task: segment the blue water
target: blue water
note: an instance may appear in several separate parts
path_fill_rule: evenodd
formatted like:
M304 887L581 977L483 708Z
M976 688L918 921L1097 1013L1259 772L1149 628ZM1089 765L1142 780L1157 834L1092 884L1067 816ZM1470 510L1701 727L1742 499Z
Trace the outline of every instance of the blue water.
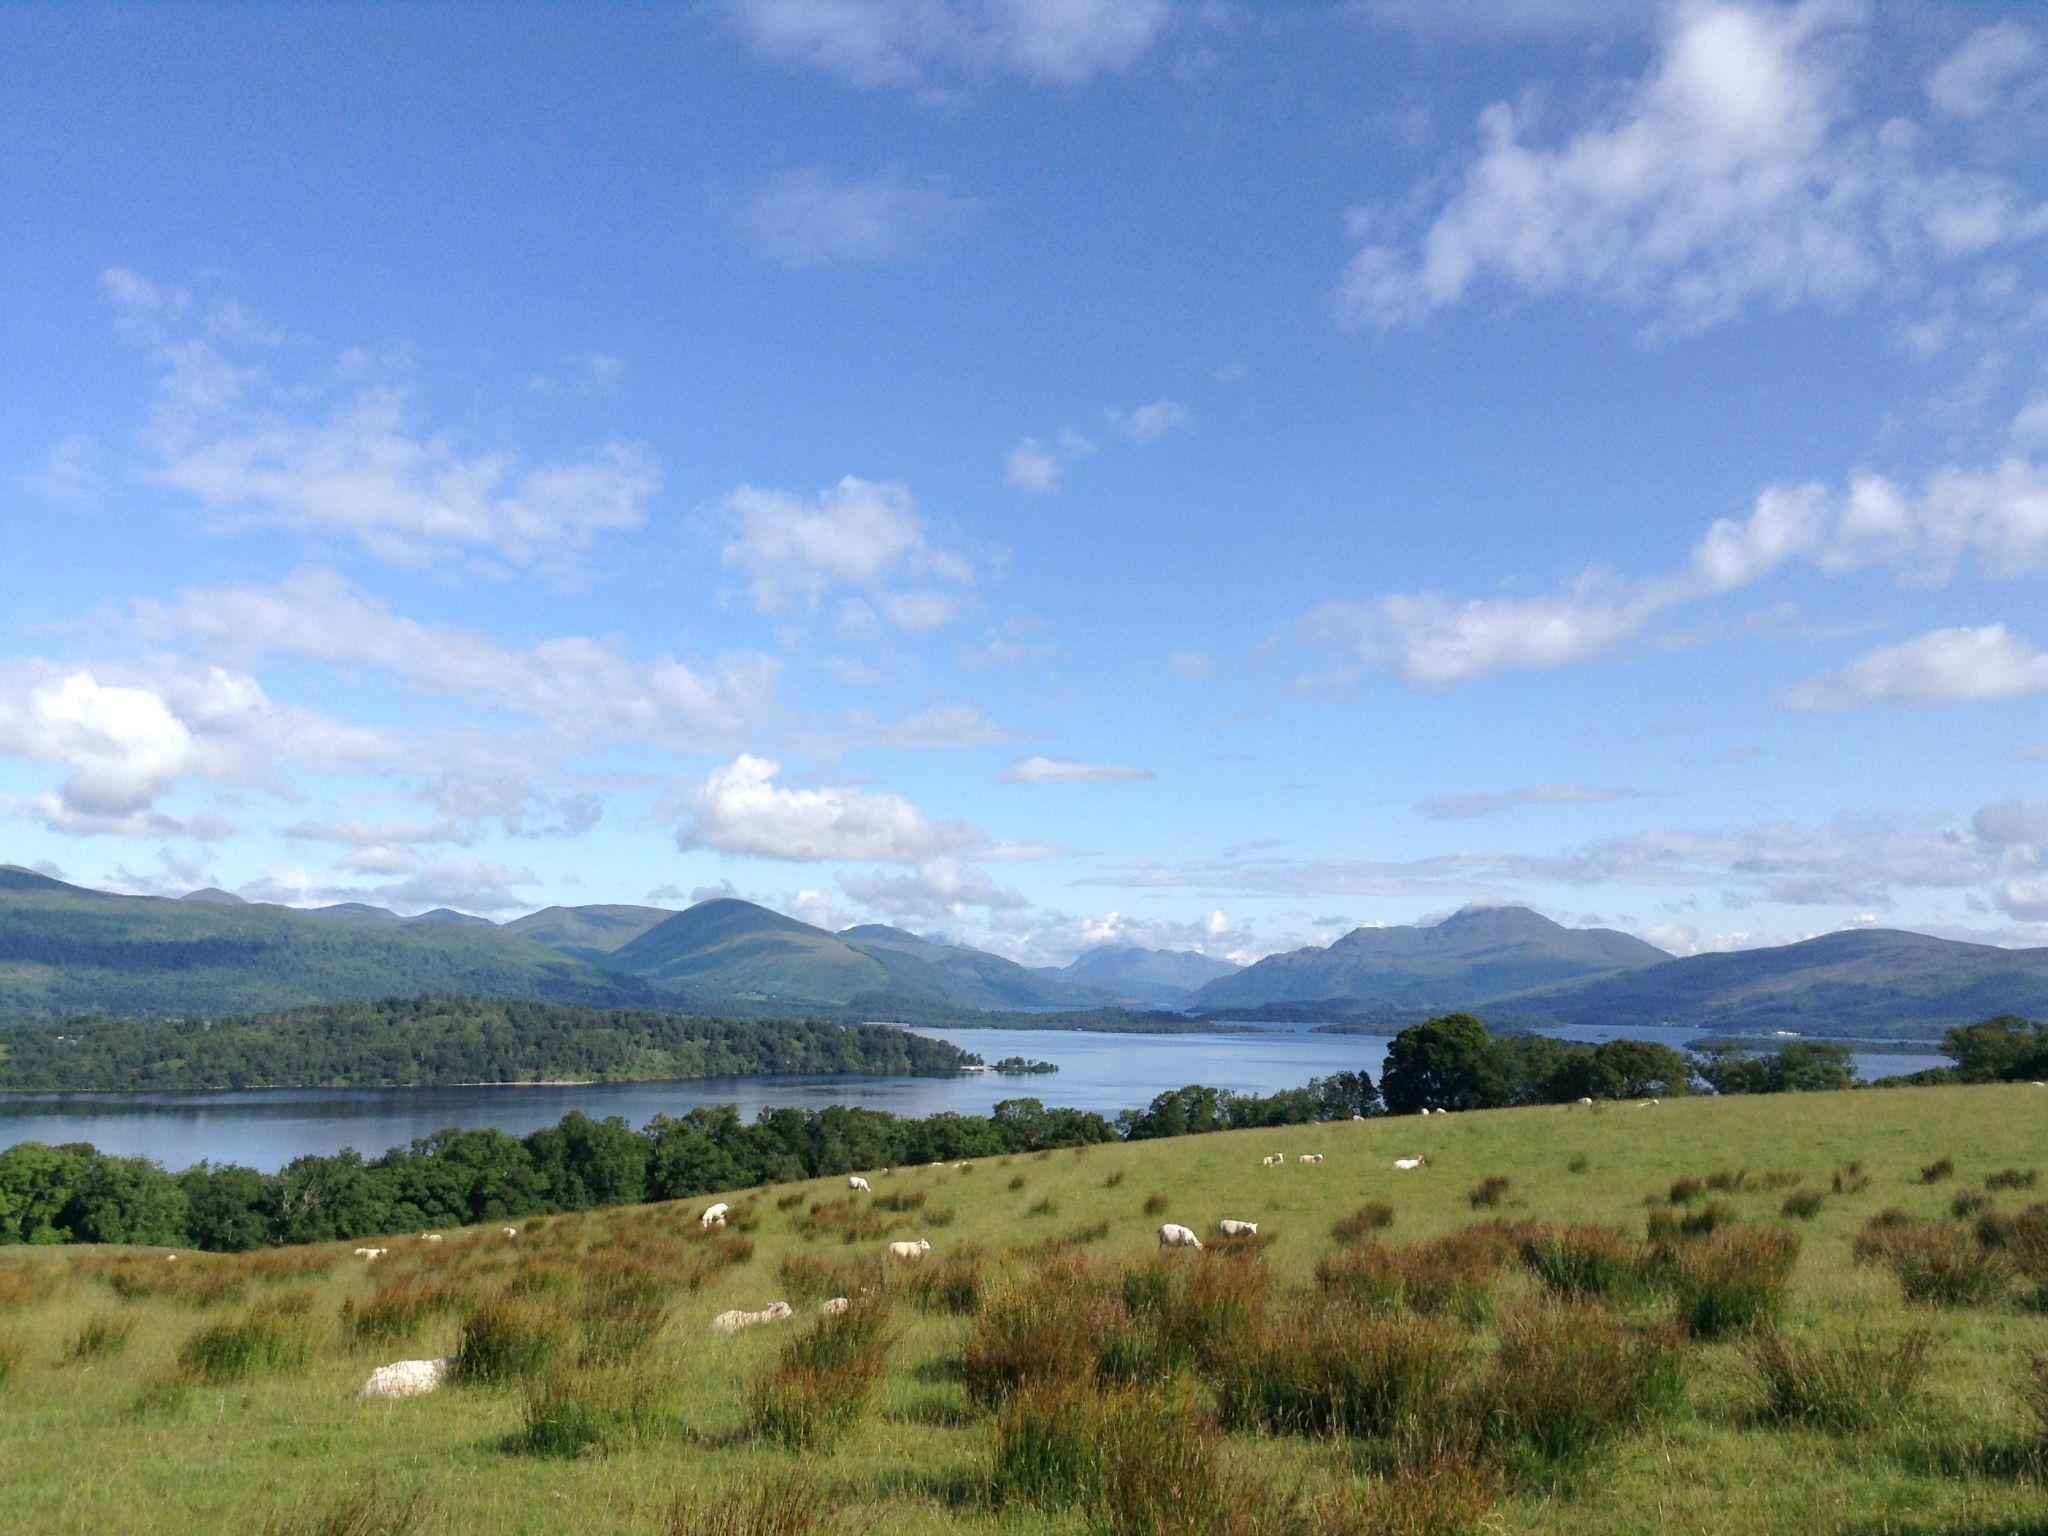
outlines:
M994 1060L1013 1054L1055 1062L1059 1073L1013 1078L978 1072L943 1078L778 1076L588 1086L236 1091L168 1094L0 1095L0 1147L21 1141L86 1142L112 1153L147 1155L174 1169L205 1159L273 1170L301 1154L333 1152L350 1146L370 1156L446 1127L495 1127L517 1135L552 1124L574 1109L599 1117L619 1115L634 1125L703 1105L735 1103L749 1119L762 1107L853 1105L917 1117L943 1111L983 1113L1001 1099L1025 1097L1109 1114L1148 1103L1156 1094L1194 1082L1249 1093L1270 1093L1339 1070L1382 1071L1387 1036L1315 1034L1307 1024L1279 1024L1236 1035L1115 1035L1046 1030L935 1029L922 1031ZM1874 1077L1947 1064L1945 1057L1930 1055L1858 1055L1859 1074ZM1583 1027L1560 1031L1567 1038L1594 1043L1624 1033L1681 1047L1698 1032L1675 1029L1612 1031Z

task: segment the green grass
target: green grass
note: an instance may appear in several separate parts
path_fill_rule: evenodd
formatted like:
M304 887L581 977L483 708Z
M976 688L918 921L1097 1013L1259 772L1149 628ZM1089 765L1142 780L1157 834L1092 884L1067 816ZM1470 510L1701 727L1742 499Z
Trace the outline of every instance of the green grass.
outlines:
M848 1207L839 1178L762 1191L746 1244L696 1232L697 1202L559 1216L507 1243L492 1224L365 1265L344 1244L234 1258L128 1249L0 1250L0 1530L165 1533L202 1529L758 1535L885 1528L894 1536L1072 1536L1116 1530L1294 1536L1479 1529L1599 1536L1644 1532L2037 1532L2048 1495L2048 1224L2024 1182L1998 1179L1985 1210L1952 1216L1955 1193L2048 1162L2048 1094L2016 1086L1675 1102L1657 1111L1538 1109L1215 1135L1017 1159L1015 1169L871 1171L877 1200ZM445 1356L472 1366L431 1397L361 1401L369 1370L397 1359ZM817 1301L868 1289L887 1345L817 1323ZM712 1336L711 1316L786 1298L792 1321ZM1161 1254L1153 1236L1163 1219L1194 1227L1208 1251ZM1221 1216L1259 1221L1260 1241L1238 1251L1210 1241ZM928 1235L934 1249L918 1264L883 1262L886 1240ZM1475 1212L1469 1191L1504 1179L1503 1205ZM1784 1213L1791 1175L1827 1197Z

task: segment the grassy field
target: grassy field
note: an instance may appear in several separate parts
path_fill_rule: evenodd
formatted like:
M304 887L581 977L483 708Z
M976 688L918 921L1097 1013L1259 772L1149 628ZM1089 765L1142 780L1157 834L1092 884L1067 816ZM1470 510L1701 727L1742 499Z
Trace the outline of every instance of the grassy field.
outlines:
M874 1195L846 1199L843 1179L732 1194L738 1225L708 1236L693 1221L707 1201L548 1218L522 1229L393 1236L374 1265L338 1245L232 1258L91 1249L0 1252L0 1528L8 1531L691 1532L696 1536L982 1531L1285 1532L2048 1532L2048 1410L2032 1358L2048 1348L2040 1220L1998 1223L2048 1197L2048 1090L2017 1086L1670 1101L1658 1107L1547 1108L1234 1133L870 1174ZM413 1401L361 1401L358 1389L381 1362L460 1353L470 1375ZM715 1313L788 1299L796 1317L726 1337L708 1329ZM1200 1231L1207 1251L1161 1254L1153 1234L1164 1220ZM1258 1221L1259 1239L1234 1251L1210 1239L1221 1217ZM920 1236L932 1252L885 1269L882 1244ZM819 1298L855 1294L846 1319L816 1322ZM1798 1239L1781 1298L1770 1284L1791 1243ZM1893 1208L1919 1223L1866 1225Z

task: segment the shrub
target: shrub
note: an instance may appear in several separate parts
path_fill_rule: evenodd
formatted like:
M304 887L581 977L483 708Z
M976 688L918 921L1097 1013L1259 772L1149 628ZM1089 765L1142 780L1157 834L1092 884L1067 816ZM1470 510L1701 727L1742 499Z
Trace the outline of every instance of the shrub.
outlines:
M504 1298L494 1298L478 1306L463 1323L453 1373L456 1380L471 1384L486 1385L524 1380L539 1373L561 1355L570 1334L568 1319L555 1308Z
M1502 1204L1511 1186L1511 1181L1507 1176L1488 1176L1467 1193L1468 1204L1474 1209L1495 1208Z
M1126 1178L1126 1170L1118 1170L1105 1178L1102 1188L1114 1188L1120 1186Z
M1634 1428L1671 1404L1681 1387L1683 1341L1672 1327L1631 1330L1599 1305L1583 1302L1550 1302L1530 1305L1511 1315L1503 1327L1499 1349L1482 1375L1473 1398L1483 1440L1552 1464L1575 1457L1602 1440Z
M1159 1215L1168 1209L1170 1202L1166 1195L1159 1193L1154 1193L1147 1196L1142 1207L1144 1213L1148 1215Z
M977 1247L950 1249L941 1255L928 1255L923 1263L911 1267L901 1287L914 1305L922 1312L961 1315L973 1315L982 1304L985 1284L986 1257Z
M1131 1326L1104 1334L1097 1351L1101 1369L1110 1375L1142 1380L1183 1364L1210 1366L1262 1317L1270 1275L1263 1261L1253 1253L1195 1265L1182 1264L1163 1254L1124 1272L1120 1298Z
M1395 1211L1384 1201L1371 1201L1349 1216L1341 1218L1333 1224L1331 1232L1333 1239L1341 1243L1354 1243L1364 1241L1372 1234L1391 1226Z
M132 1335L134 1324L132 1318L102 1315L87 1320L66 1346L63 1357L68 1361L80 1361L107 1358L120 1354L126 1347Z
M1219 1360L1214 1375L1219 1415L1227 1427L1309 1435L1390 1435L1412 1433L1449 1399L1466 1363L1464 1340L1442 1323L1405 1313L1367 1310L1341 1303L1326 1303L1268 1321L1235 1341Z
M920 1188L915 1190L893 1191L874 1197L873 1204L881 1210L900 1213L920 1210L926 1203L929 1192Z
M1831 1186L1834 1193L1840 1195L1859 1193L1867 1189L1872 1182L1859 1161L1852 1161L1835 1167L1831 1176Z
M967 1340L963 1356L963 1372L970 1400L993 1407L1026 1382L1050 1378L1077 1380L1091 1378L1096 1370L1098 1341L1129 1323L1121 1301L1110 1294L1105 1280L1077 1256L1057 1256L1028 1284L985 1303Z
M1592 1224L1560 1227L1534 1226L1520 1235L1519 1255L1526 1268L1554 1295L1566 1299L1621 1296L1641 1288L1645 1265L1640 1247L1619 1229Z
M1782 1303L1800 1247L1799 1235L1787 1228L1765 1231L1721 1230L1683 1248L1675 1258L1672 1277L1680 1320L1696 1335L1711 1338L1773 1320Z
M2005 1168L1987 1175L1983 1186L1990 1191L2033 1189L2038 1183L2039 1175L2036 1169Z
M798 1189L777 1198L775 1207L779 1211L786 1211L802 1204L806 1197L804 1190Z
M1948 1179L1954 1175L1956 1166L1953 1158L1945 1156L1921 1168L1919 1175L1919 1181L1924 1184L1933 1184Z
M235 1319L229 1319L201 1327L188 1337L177 1355L179 1369L190 1378L209 1384L243 1381L261 1372L298 1369L305 1363L311 1342L304 1318L273 1309L260 1309Z
M1670 1204L1679 1205L1687 1204L1705 1198L1706 1182L1699 1177L1687 1176L1674 1181L1669 1187L1667 1199Z
M626 1290L599 1291L586 1299L577 1314L583 1330L579 1359L584 1365L605 1365L623 1363L642 1354L667 1322L668 1306L662 1298Z
M700 1501L681 1494L669 1509L662 1528L666 1536L815 1536L830 1523L837 1527L837 1510L827 1503L808 1473L800 1468L775 1480L737 1484Z
M1705 1180L1707 1190L1723 1193L1737 1192L1748 1189L1751 1183L1748 1169L1723 1169L1708 1175Z
M1986 1212L1978 1220L1976 1234L1980 1245L2000 1252L2019 1275L2048 1293L2048 1204L2037 1204L2014 1213Z
M1012 1191L1022 1190L1026 1185L1026 1177L1022 1174L1016 1174L1008 1181L1008 1188Z
M454 1309L463 1298L451 1286L414 1274L391 1276L361 1303L352 1297L344 1301L339 1315L344 1334L355 1341L385 1343L412 1337L427 1317ZM538 1268L516 1275L513 1284L534 1283L541 1272ZM573 1284L573 1273L549 1265L548 1270L566 1275Z
M1760 1416L1772 1422L1808 1424L1843 1432L1865 1429L1884 1417L1899 1414L1908 1406L1926 1372L1931 1339L1925 1331L1916 1329L1888 1341L1857 1333L1842 1342L1794 1341L1773 1330L1764 1333L1750 1345L1746 1354L1763 1392Z
M892 1335L887 1304L878 1297L856 1298L841 1314L820 1318L811 1328L793 1337L754 1385L749 1400L749 1420L756 1434L797 1450L827 1448L838 1443L859 1423L872 1401Z
M1984 1195L1971 1191L1961 1191L1952 1198L1949 1208L1949 1213L1952 1218L1958 1220L1965 1220L1985 1210L1989 1203Z
M1796 1190L1786 1196L1780 1207L1780 1214L1787 1219L1812 1220L1823 1207L1826 1196L1818 1190Z
M1481 1461L1452 1449L1438 1452L1416 1466L1399 1466L1384 1474L1340 1487L1303 1512L1298 1524L1301 1536L1475 1536L1494 1527L1488 1520L1495 1498L1491 1475Z
M594 1371L557 1368L548 1371L528 1390L522 1428L513 1440L514 1448L530 1454L572 1456L646 1442L669 1432L674 1423L672 1381L643 1367Z
M1038 1217L1047 1217L1057 1214L1058 1204L1049 1196L1040 1199L1029 1207L1027 1214Z
M1566 1168L1567 1172L1574 1174L1583 1174L1590 1170L1590 1159L1585 1153L1579 1153L1574 1155L1567 1161Z
M1868 1223L1852 1245L1859 1261L1880 1264L1891 1271L1908 1301L1937 1306L1983 1305L1999 1299L2011 1281L2014 1265L2003 1250L1972 1241L1957 1229L1906 1219L1891 1219L1890 1212Z

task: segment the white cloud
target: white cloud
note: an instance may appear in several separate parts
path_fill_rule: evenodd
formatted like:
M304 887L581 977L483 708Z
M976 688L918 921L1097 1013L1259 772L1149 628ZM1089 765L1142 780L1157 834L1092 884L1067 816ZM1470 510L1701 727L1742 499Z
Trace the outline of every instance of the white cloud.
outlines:
M98 443L87 434L73 434L53 445L41 466L21 477L22 486L45 500L77 507L91 506L100 500L104 488L104 477Z
M1995 847L2024 847L2048 850L2048 800L2013 799L1981 807L1972 819L1972 830L1979 839Z
M999 776L1002 782L1029 784L1058 784L1148 781L1156 776L1149 770L1116 764L1105 764L1055 759L1035 754L1021 760Z
M1480 114L1480 149L1413 233L1400 215L1361 209L1351 222L1364 242L1339 286L1339 316L1357 326L1414 323L1495 283L1531 295L1583 291L1648 314L1655 329L1688 331L1722 321L1753 305L1840 304L1934 263L2033 238L2048 226L2048 211L2021 203L2010 187L1987 174L1919 164L1923 137L1903 121L1872 130L1850 120L1850 90L1839 62L1862 36L1868 12L1853 0L1807 0L1785 7L1701 3L1675 8L1660 56L1647 75L1554 148L1534 143L1529 111L1501 101Z
M1130 67L1156 43L1174 17L1169 0L728 0L727 10L744 37L769 59L808 66L861 87L891 86L936 93L1001 75L1015 75L1038 84L1077 85Z
M68 775L51 805L63 816L79 821L118 820L146 810L194 765L195 747L191 731L154 692L139 688L103 685L89 672L80 671L30 691L0 714L0 751L62 765Z
M1943 112L1970 119L1985 117L1999 105L2008 88L2017 83L2040 82L2043 50L2037 33L2009 18L1979 27L1929 76L1926 89L1931 102Z
M1808 680L1793 691L1787 702L1795 709L1811 711L1846 708L1875 703L1951 703L2002 700L2048 691L2048 655L2001 623L1980 627L1937 630L1901 643L1872 650L1842 670Z
M926 627L933 613L913 600L934 590L922 585L909 592L885 590L900 582L966 585L973 581L974 569L965 557L938 547L906 487L848 476L813 498L741 485L722 504L726 530L722 561L745 578L757 609L775 614L799 607L815 612L824 596L841 589L909 600L907 605L884 609L893 620L907 627Z
M841 873L837 882L851 899L892 919L928 922L964 919L977 910L987 913L1023 911L1031 905L1022 893L999 884L982 868L953 859L936 859L903 876Z
M223 529L274 526L352 540L378 560L419 567L456 558L537 566L566 561L603 534L638 527L661 479L651 453L635 443L612 443L585 457L526 463L512 450L471 448L455 430L424 428L409 388L397 379L362 375L386 372L364 354L348 354L330 378L277 379L223 349L249 341L250 324L186 326L187 304L138 276L115 269L104 275L105 288L122 311L125 329L149 346L162 368L147 444L152 454L148 478L185 492Z
M785 788L775 782L782 769L778 763L744 754L686 789L681 800L686 819L677 834L677 846L795 861L839 860L923 866L943 858L987 856L999 851L985 832L965 821L931 821L914 805L899 796L844 785L802 790Z
M1064 470L1064 461L1035 437L1026 437L1011 449L1005 461L1005 483L1028 494L1044 494L1057 489Z
M917 260L970 216L977 205L933 187L891 179L840 182L815 167L789 171L756 193L735 216L736 228L747 245L763 258L795 269L840 263L883 264Z
M1622 787L1571 783L1556 783L1519 787L1502 792L1480 792L1431 796L1416 807L1423 816L1437 820L1473 819L1520 807L1606 803L1639 797L1639 792Z
M864 711L850 713L844 735L847 745L895 750L946 750L979 747L1010 739L1011 731L989 720L970 704L937 705L896 720L886 720Z
M1122 435L1135 443L1148 444L1188 425L1190 416L1186 407L1174 401L1161 400L1126 411L1112 410L1109 414L1112 426Z
M1075 461L1095 455L1102 444L1096 439L1070 426L1061 429L1050 443L1034 435L1023 438L1010 450L1005 460L1005 483L1030 496L1058 491L1066 471ZM1118 439L1141 446L1155 443L1172 432L1184 429L1191 419L1186 407L1169 400L1161 400L1126 410L1111 408L1104 413L1110 432Z

